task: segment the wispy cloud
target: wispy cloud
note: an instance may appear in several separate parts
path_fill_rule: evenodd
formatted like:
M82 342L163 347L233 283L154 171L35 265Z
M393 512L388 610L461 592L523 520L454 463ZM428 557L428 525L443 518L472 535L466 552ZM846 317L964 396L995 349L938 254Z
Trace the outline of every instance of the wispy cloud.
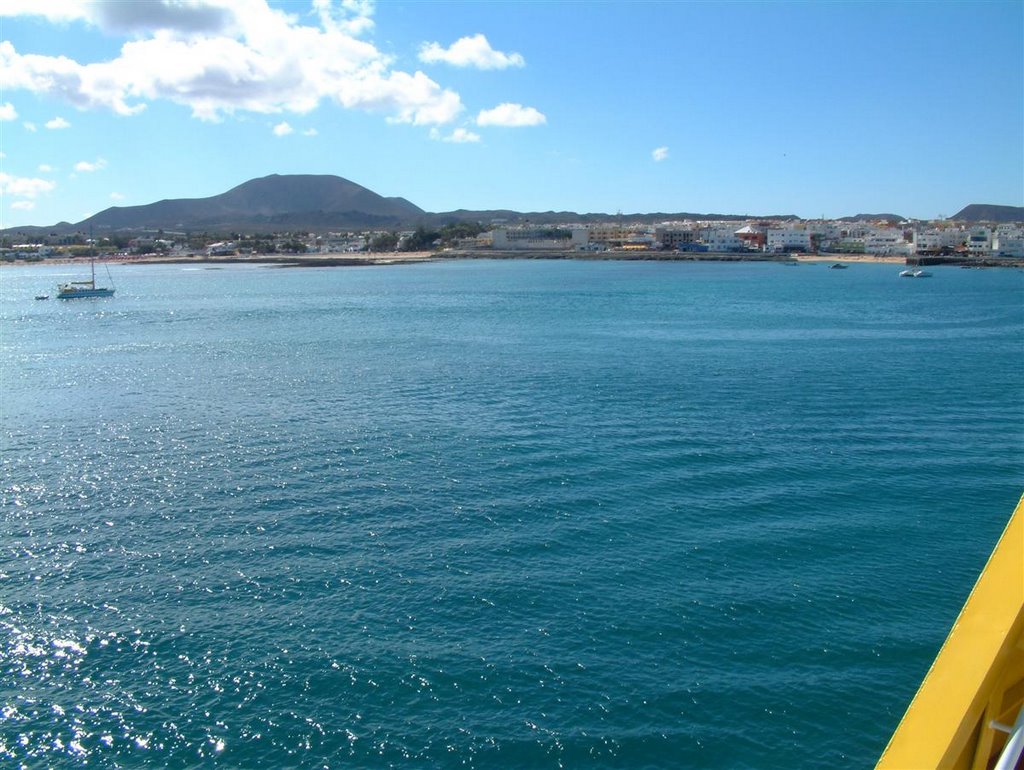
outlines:
M492 109L480 111L476 119L477 126L486 126L520 127L541 125L546 123L546 117L533 107L525 107L521 104L511 103L504 103Z
M294 129L286 122L281 122L273 127L272 131L275 136L282 137L290 134L294 132Z
M481 141L480 135L462 127L454 129L449 135L443 135L436 129L432 129L431 134L431 139L452 143L476 143Z
M118 192L110 192L109 198L114 201L122 201L126 198L124 195Z
M10 207L11 209L25 211L33 210L35 207L34 201L28 200L19 200L13 202Z
M651 154L652 158L655 162L661 162L665 160L669 157L669 147L663 146L654 149Z
M54 168L48 164L40 164L38 167L38 171L41 173L52 173L54 170Z
M70 128L71 124L64 118L58 116L48 121L44 124L47 129L56 130Z
M34 134L37 130L37 126L32 122L24 122L23 125L26 130Z
M0 121L12 121L17 119L17 112L13 104L7 102L0 106Z
M525 58L519 53L507 54L493 49L484 34L477 34L459 39L448 48L444 48L437 42L424 43L420 48L419 59L426 63L444 63L458 67L472 67L484 70L525 66Z
M313 137L318 135L318 130L314 128L310 128L303 131L302 134L305 136Z
M104 169L107 164L106 160L102 158L97 158L96 162L82 161L76 163L74 167L75 171L88 173L98 171Z

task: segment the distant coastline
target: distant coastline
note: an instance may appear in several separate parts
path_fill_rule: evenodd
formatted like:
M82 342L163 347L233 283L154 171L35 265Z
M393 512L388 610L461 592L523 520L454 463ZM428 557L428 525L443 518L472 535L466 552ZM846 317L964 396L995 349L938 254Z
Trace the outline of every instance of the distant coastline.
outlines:
M440 251L351 253L324 253L293 255L204 255L170 256L153 254L110 257L99 256L97 261L122 265L187 265L210 266L240 264L279 268L357 267L414 264L440 261L492 259L606 261L740 262L770 262L795 264L834 263L854 264L939 265L976 267L1007 267L1024 268L1024 259L991 259L964 257L953 258L863 254L824 254L682 253L674 251L626 251L612 250L603 252L495 250L453 250ZM0 266L13 267L36 265L71 265L86 262L86 257L59 257L40 260L16 260L0 262Z
M325 253L290 256L279 255L269 256L211 256L205 255L175 256L153 255L123 256L97 259L108 264L141 265L163 264L202 265L246 264L273 267L350 267L407 264L464 259L515 259L526 260L549 259L587 261L668 261L691 262L695 261L833 263L879 263L904 264L909 261L903 256L857 254L851 255L821 255L805 254L783 255L765 255L734 253L688 253L649 251L608 251L599 253L563 251L450 250L439 252L388 252L357 254L347 253ZM0 263L7 266L79 264L87 260L83 257L62 257L42 260L17 260Z

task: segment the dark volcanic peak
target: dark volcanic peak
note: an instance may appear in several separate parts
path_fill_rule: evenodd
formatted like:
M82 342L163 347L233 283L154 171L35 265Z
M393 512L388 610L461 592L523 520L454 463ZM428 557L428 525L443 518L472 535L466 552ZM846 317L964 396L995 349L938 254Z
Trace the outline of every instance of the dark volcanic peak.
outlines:
M949 219L957 221L972 222L982 222L1003 223L1024 222L1024 207L987 204L970 204Z
M346 179L329 175L272 175L246 182L222 194L206 198L165 200L143 206L111 207L79 223L77 228L118 229L258 229L271 226L283 229L346 227L393 227L413 221L425 214L420 208L401 198L386 198Z
M255 215L272 216L316 211L331 212L359 211L380 216L387 215L406 217L424 214L423 210L401 198L385 198L351 181L332 175L273 175L246 182L211 200L217 200L230 209Z

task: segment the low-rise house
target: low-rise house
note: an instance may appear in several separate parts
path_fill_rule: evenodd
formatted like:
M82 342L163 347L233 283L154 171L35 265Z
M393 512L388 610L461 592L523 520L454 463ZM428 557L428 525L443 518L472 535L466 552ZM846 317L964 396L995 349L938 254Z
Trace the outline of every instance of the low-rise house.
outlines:
M690 245L696 243L698 238L698 232L691 226L659 226L655 228L655 240L660 247L664 249L679 249L683 250Z
M586 229L587 233L588 243L595 243L608 248L621 248L630 243L635 243L637 239L646 236L648 232L645 226L624 224L617 222L601 223L589 225ZM651 240L654 241L654 235L650 234Z
M739 240L743 242L745 249L752 251L764 251L767 241L767 234L768 228L767 224L761 223L756 224L748 224L735 231L734 234Z
M492 247L499 250L527 250L576 249L588 243L588 231L584 228L532 227L517 227L515 228L497 228L491 232Z

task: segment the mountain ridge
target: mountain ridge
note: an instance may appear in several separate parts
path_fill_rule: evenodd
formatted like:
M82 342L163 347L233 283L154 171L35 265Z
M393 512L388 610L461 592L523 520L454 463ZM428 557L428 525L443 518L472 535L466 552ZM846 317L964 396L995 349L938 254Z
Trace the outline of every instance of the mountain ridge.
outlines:
M203 198L165 199L148 204L108 208L77 223L62 222L48 226L24 226L7 228L1 232L39 235L97 231L143 231L228 232L362 230L370 229L387 230L439 225L461 221L548 225L570 221L586 224L619 220L647 224L683 219L731 221L768 220L801 220L795 215L704 214L691 212L631 214L579 213L567 211L523 212L507 209L477 210L461 209L445 212L427 212L403 197L384 197L348 179L333 175L301 174L285 175L274 174L248 180L220 194ZM997 222L1024 221L1024 207L970 204L949 219L964 222ZM858 219L904 221L898 214L860 215L840 218L838 222Z
M962 221L971 223L982 222L990 222L1000 224L1024 221L1024 207L1020 207L990 204L970 204L949 218L954 221Z

